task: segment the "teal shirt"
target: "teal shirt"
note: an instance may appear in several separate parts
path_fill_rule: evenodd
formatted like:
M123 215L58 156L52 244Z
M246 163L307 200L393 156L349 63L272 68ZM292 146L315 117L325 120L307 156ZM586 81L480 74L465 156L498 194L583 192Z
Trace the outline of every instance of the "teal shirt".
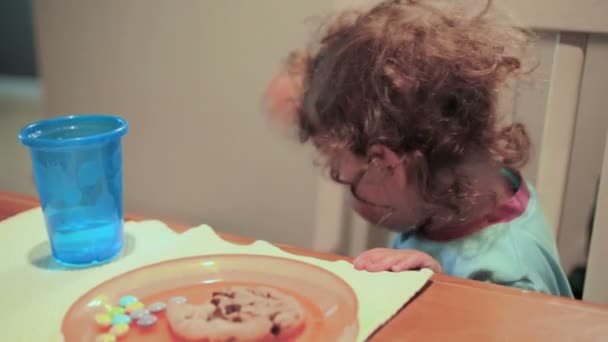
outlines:
M554 237L538 201L537 196L533 188L528 184L530 196L524 212L512 220L491 225L478 232L462 238L441 242L425 239L421 234L411 233L401 233L394 239L393 248L419 250L432 256L442 265L444 273L453 276L477 280L549 294L573 297L571 289L560 263Z

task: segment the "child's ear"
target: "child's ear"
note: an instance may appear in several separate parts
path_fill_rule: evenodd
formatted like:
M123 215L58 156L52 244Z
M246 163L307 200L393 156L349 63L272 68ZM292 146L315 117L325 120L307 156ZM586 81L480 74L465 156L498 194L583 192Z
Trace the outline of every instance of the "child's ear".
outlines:
M266 90L264 97L264 103L270 119L279 123L289 125L294 124L296 120L296 114L300 104L298 85L295 80L284 71L280 71L270 82Z
M290 55L285 63L278 71L268 85L264 97L264 103L268 112L270 119L276 122L290 125L296 123L297 117L297 113L302 104L303 83L306 71L310 62L310 56L303 52L293 51Z

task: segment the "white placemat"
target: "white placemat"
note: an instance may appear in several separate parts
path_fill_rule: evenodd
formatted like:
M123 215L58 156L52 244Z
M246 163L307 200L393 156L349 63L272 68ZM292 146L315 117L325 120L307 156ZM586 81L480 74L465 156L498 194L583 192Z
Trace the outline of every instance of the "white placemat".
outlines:
M65 270L50 261L44 225L40 208L23 213L0 223L0 281L3 287L0 325L8 341L41 341L58 340L58 332L63 316L71 304L81 295L99 283L121 273L155 262L183 257L207 254L221 254L238 253L279 256L298 260L316 265L335 273L351 285L359 300L359 313L360 333L357 340L363 341L388 320L424 286L432 274L429 270L395 273L369 273L355 270L350 263L342 261L333 262L290 254L264 241L257 241L250 245L236 245L223 241L209 226L200 226L182 234L176 234L159 221L129 222L125 224L127 243L125 255L111 263L100 267L78 270ZM37 329L27 329L35 321Z

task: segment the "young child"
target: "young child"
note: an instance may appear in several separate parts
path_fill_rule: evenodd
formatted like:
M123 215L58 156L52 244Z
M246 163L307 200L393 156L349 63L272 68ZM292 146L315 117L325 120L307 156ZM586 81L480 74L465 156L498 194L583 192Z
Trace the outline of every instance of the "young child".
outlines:
M519 170L527 161L530 142L524 127L518 123L500 128L496 105L498 92L510 77L526 72L522 56L531 38L531 33L511 26L493 11L489 3L476 9L454 7L454 1L390 0L382 2L368 11L342 13L325 28L318 43L305 52L292 53L285 69L272 81L267 94L268 106L273 117L295 123L303 142L310 140L325 157L332 179L350 188L353 208L365 219L399 233L391 248L371 249L354 260L355 268L372 272L428 268L451 275L546 293L571 297L572 293L560 264L555 242L534 190L522 177Z

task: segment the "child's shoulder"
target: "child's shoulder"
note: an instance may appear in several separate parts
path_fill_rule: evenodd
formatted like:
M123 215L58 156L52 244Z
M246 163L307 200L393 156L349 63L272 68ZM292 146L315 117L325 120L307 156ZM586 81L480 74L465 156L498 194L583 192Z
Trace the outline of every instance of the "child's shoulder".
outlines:
M522 183L529 195L525 209L520 216L506 224L509 228L508 233L512 239L521 240L532 240L551 249L555 249L555 238L538 197L536 190L532 184L524 180Z
M499 222L491 225L479 232L459 239L444 242L432 241L416 233L401 234L396 237L393 248L410 248L423 251L431 255L441 263L446 273L450 275L535 291L559 295L571 296L567 280L561 267L553 233L538 202L537 196L533 186L526 182L522 182L521 186L528 187L529 195L524 212L507 222Z

